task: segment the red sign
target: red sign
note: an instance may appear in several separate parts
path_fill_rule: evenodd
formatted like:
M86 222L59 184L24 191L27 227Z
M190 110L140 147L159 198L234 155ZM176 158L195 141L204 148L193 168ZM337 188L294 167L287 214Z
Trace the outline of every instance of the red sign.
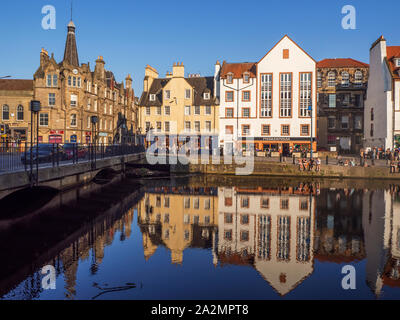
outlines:
M55 135L53 134L58 135L63 135L64 133L64 131L62 130L50 130L50 134Z
M53 143L58 144L62 143L62 136L60 135L50 135L49 138L49 143Z
M91 132L85 132L86 136L91 136Z

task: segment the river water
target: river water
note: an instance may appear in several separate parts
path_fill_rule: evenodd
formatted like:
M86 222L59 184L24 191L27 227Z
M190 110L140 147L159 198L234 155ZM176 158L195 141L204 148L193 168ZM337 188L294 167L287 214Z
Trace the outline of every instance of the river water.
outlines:
M15 222L0 222L0 298L5 299L342 299L400 299L400 199L399 186L387 183L376 184L360 181L306 181L279 179L195 177L143 180L141 187L133 180L118 181L108 185L91 185L59 194L50 200L46 206ZM55 271L55 290L45 286L45 277Z

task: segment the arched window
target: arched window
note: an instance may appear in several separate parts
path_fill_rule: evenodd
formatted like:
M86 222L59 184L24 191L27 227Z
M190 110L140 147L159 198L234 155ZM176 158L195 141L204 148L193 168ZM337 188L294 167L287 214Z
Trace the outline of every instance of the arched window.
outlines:
M363 73L359 70L358 69L355 73L355 81L354 81L356 86L360 86L362 85Z
M341 83L343 87L348 87L349 85L349 73L344 71L343 73L342 71L341 78L342 76L342 81Z
M23 121L24 119L24 107L22 105L18 105L17 110L17 120L19 121Z
M4 105L2 109L2 119L5 120L9 120L10 113L9 111L9 107L8 105Z
M336 76L335 72L331 71L328 74L328 87L335 87L336 85Z

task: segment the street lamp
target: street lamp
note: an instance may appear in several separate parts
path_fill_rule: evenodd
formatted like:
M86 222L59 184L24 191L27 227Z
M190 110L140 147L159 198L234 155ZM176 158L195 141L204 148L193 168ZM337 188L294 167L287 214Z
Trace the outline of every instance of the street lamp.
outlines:
M36 141L36 184L38 181L38 171L39 160L38 156L39 150L39 113L41 109L41 102L36 100L32 100L30 103L31 119L31 137L30 158L30 180L32 186L33 180L33 153L32 155L33 149L33 143L35 139ZM35 124L34 123L34 118L36 118L36 137L34 140L34 132L35 134L34 128Z
M98 122L98 117L96 116L91 116L92 130L92 143L96 143L96 126Z

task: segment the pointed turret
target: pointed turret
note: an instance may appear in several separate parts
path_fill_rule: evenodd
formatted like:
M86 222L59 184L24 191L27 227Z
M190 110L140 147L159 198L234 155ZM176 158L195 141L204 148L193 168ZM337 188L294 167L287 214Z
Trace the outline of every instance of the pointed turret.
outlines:
M77 67L79 67L79 61L77 47L76 43L75 30L76 29L74 23L71 21L68 25L67 30L68 28L68 31L65 48L64 57L63 61L67 62L71 65Z

